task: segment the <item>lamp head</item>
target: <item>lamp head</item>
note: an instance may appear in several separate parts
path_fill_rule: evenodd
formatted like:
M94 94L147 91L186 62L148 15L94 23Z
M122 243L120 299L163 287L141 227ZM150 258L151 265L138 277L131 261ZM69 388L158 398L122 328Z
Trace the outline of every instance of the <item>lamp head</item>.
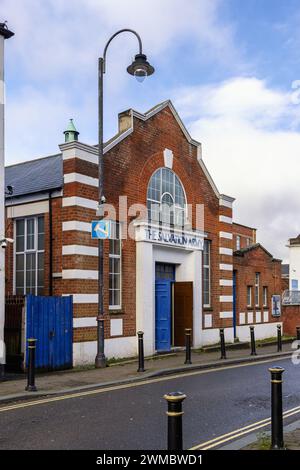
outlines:
M140 82L142 82L146 77L151 75L154 73L155 69L150 64L147 60L147 56L144 54L137 54L134 60L131 65L127 68L128 73L136 77L136 79Z

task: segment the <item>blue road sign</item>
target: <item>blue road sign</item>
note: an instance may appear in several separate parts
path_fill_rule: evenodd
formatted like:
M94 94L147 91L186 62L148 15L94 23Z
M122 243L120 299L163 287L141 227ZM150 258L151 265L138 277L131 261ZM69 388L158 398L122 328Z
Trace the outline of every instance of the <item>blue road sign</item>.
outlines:
M111 235L111 221L109 220L101 220L99 221L92 221L91 234L92 238L95 239L109 239Z

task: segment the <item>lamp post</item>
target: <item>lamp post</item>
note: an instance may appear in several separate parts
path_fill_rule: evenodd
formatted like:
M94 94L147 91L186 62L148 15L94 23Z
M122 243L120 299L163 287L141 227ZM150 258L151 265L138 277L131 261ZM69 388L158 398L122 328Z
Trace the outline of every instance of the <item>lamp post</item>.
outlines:
M99 205L98 216L104 217L103 205L107 201L104 195L103 182L104 184L103 172L104 168L103 155L104 146L103 145L103 81L106 70L106 58L107 50L111 42L115 37L124 32L128 32L134 34L138 40L139 48L139 52L132 63L127 69L128 73L136 77L138 81L143 81L145 77L152 75L154 73L154 69L149 63L145 54L143 54L141 37L133 30L129 29L121 29L111 36L104 49L103 56L98 59L98 145L99 183L98 187L99 195ZM99 239L98 242L98 304L97 327L97 354L95 360L95 368L101 368L106 366L106 359L104 349L104 314L103 293L104 267L103 244L103 240Z
M5 91L4 82L4 44L5 40L10 38L15 34L8 29L6 23L0 23L0 240L3 239L4 243L1 243L0 250L0 378L4 373L4 368L6 360L5 355L4 332L5 306L5 238L5 200L4 177L4 116L4 102L5 104L4 95Z

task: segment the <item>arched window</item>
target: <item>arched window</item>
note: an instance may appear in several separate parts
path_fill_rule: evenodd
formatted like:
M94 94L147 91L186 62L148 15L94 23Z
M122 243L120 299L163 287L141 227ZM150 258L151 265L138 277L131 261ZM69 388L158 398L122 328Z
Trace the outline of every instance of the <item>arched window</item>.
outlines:
M167 225L173 225L183 227L185 222L186 199L183 187L177 175L171 170L167 168L160 168L151 176L148 187L147 196L147 201L148 217L149 221L158 223L160 222Z

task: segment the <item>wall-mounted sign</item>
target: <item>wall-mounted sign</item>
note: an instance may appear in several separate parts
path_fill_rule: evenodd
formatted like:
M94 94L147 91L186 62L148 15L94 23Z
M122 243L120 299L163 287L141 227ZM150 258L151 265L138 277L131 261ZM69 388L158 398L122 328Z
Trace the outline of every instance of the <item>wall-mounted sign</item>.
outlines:
M109 220L102 220L100 221L92 221L91 228L91 235L93 239L109 239L111 235L111 221Z
M136 241L146 241L158 244L170 246L178 248L183 248L193 250L203 250L204 240L204 234L199 232L187 231L181 231L177 229L171 230L166 229L168 228L162 228L148 224L143 223L136 226Z
M281 296L279 295L273 295L272 298L272 316L273 316L277 317L281 315Z

